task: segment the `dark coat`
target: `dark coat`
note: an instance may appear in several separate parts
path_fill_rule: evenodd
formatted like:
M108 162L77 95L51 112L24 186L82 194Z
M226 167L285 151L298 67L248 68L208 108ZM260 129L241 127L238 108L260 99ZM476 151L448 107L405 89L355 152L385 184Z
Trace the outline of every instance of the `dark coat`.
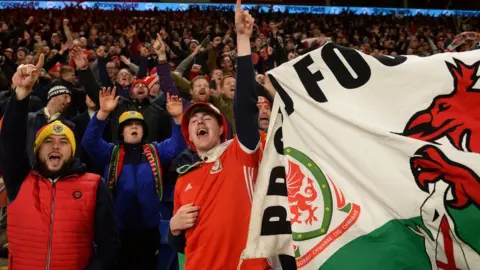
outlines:
M94 161L82 147L77 147L77 155L80 159L87 167L87 171L96 174L103 175L104 167L94 162ZM82 139L86 129L91 119L87 110L72 120L75 125L76 130L78 135L78 142ZM110 142L112 141L111 129L107 126L102 137L105 141Z

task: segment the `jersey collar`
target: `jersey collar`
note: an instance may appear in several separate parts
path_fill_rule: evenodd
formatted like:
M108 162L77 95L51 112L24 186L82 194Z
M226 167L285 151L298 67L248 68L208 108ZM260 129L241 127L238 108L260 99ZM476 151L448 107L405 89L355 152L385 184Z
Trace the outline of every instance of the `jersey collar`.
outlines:
M204 163L212 163L218 160L220 156L224 153L233 140L229 140L227 141L222 143L216 146L206 153L206 155L202 158L198 158L201 160L194 163L195 164L190 164L184 165L177 169L177 173L180 175L183 175L196 168L201 166Z

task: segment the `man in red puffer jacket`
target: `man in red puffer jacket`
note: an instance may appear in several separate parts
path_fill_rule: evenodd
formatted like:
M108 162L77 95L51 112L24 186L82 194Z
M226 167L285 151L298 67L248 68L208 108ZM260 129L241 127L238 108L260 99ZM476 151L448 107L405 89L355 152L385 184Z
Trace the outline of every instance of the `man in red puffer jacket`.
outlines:
M12 79L16 89L7 106L3 121L1 142L3 175L9 201L7 223L7 231L9 242L9 269L42 270L83 270L110 269L120 244L114 217L112 201L107 186L100 181L100 176L88 173L84 164L74 157L76 147L74 134L68 126L59 121L51 122L39 130L36 137L34 151L36 158L35 167L31 168L25 147L29 99L33 86L36 82L43 64L43 54L37 65L20 65ZM94 242L97 248L94 253Z

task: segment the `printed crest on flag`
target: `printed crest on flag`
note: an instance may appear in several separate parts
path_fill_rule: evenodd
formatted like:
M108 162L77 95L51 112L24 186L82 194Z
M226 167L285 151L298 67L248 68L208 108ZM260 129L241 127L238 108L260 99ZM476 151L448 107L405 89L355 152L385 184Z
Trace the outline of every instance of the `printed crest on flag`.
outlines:
M299 245L294 246L295 257L298 259L300 267L312 260L353 225L358 218L360 211L360 206L347 202L342 192L321 170L317 164L305 154L291 147L286 147L285 152L288 161L286 178L286 182L291 215L290 222L294 225L292 235L294 241L304 241L323 236L327 236L322 240L309 249L301 251ZM335 219L332 218L335 211Z

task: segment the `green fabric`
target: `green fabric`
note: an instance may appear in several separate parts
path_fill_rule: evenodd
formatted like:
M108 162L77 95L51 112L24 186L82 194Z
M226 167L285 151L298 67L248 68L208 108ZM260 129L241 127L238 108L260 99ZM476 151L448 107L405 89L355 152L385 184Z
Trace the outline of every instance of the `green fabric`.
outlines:
M429 258L424 248L424 238L414 233L410 228L416 228L416 225L421 226L421 217L404 220L393 220L368 234L364 235L353 240L341 248L328 259L325 264L320 267L321 270L333 270L344 269L367 270L377 269L388 270L419 270L432 269Z
M480 233L478 233L478 228L480 228L480 208L472 204L464 209L456 209L447 207L448 212L452 217L452 219L455 223L455 231L462 241L468 245L474 250L478 253L480 253Z
M190 86L190 82L174 73L171 73L171 76L180 94L184 99L191 100Z
M179 269L180 270L184 270L185 262L186 262L186 258L184 254L182 253L178 253Z

